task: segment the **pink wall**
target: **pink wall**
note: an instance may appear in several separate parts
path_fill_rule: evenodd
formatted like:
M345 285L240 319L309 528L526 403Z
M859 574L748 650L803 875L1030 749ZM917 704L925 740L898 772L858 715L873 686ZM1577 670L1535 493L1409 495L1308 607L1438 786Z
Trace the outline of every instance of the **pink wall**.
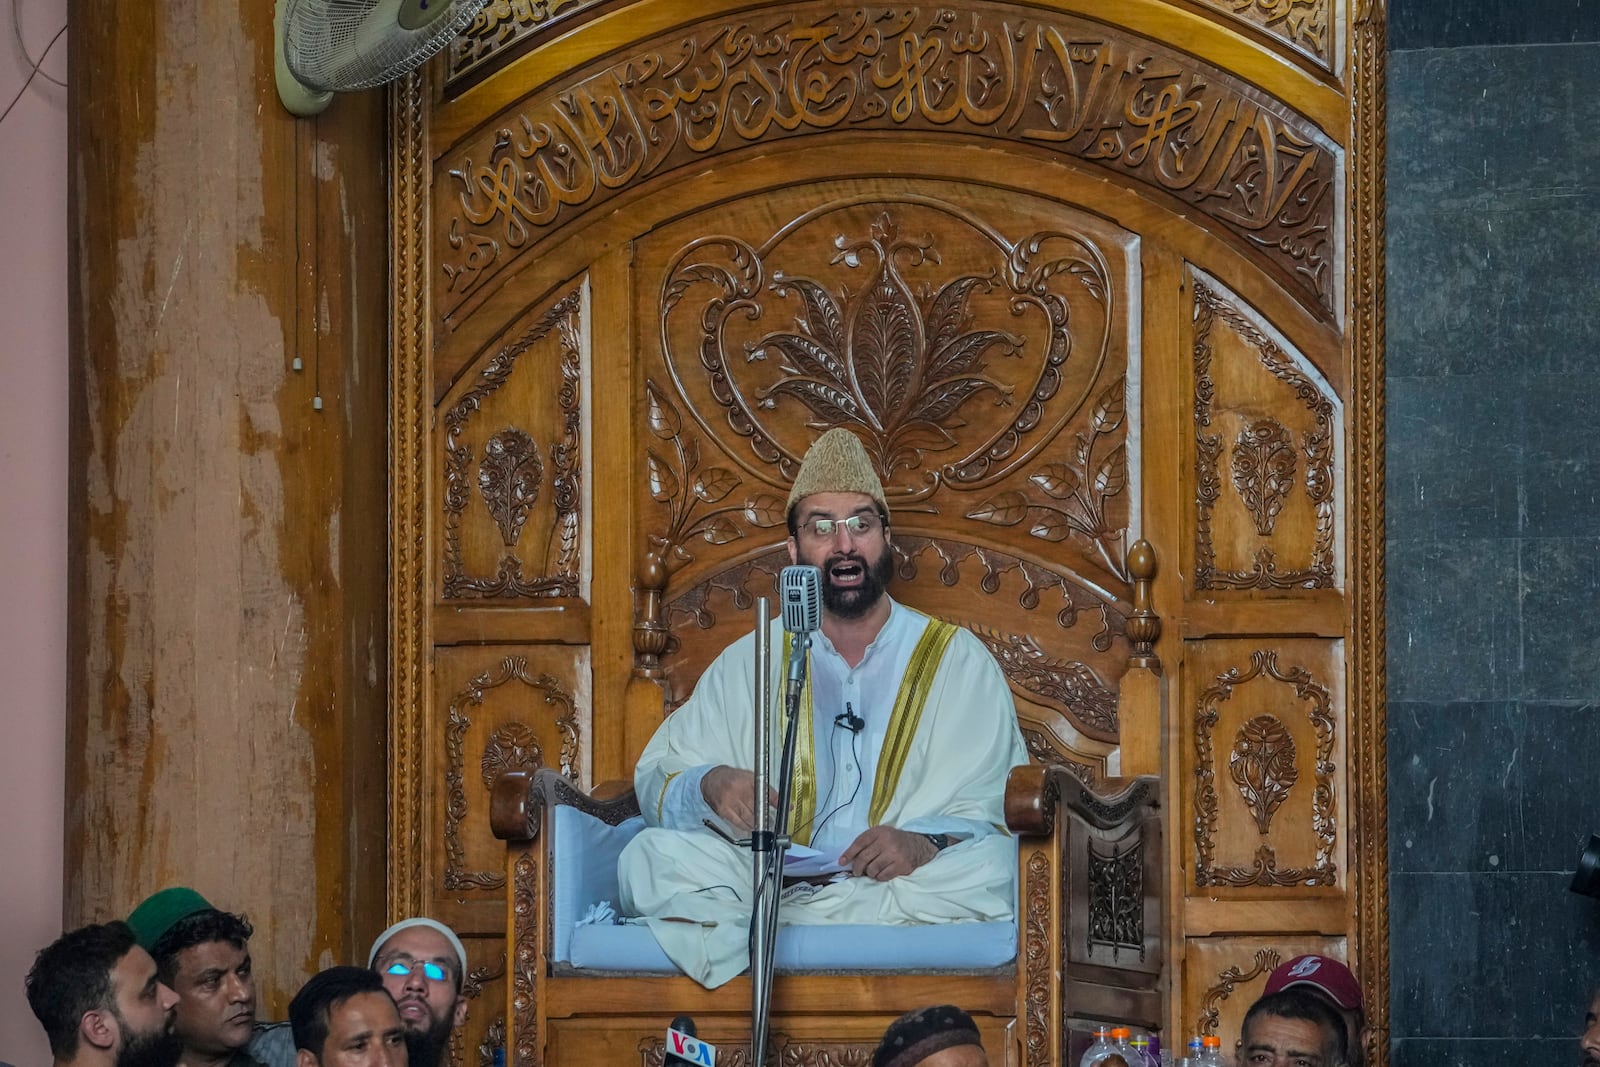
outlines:
M37 76L0 128L0 381L0 480L5 505L0 517L0 682L3 741L0 745L0 1060L22 1065L49 1063L48 1047L23 995L23 978L37 950L60 933L62 913L68 412L66 91ZM35 60L66 19L66 0L18 0L24 39ZM0 2L0 110L17 94L29 71L12 30L12 5ZM43 64L43 71L65 81L67 40L65 35Z

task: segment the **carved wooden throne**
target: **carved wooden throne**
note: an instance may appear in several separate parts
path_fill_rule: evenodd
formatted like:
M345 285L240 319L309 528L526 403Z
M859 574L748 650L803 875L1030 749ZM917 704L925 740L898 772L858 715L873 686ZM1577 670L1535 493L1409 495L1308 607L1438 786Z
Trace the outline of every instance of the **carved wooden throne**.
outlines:
M1012 783L1023 919L1010 969L968 975L784 976L775 992L784 1063L853 1063L894 1013L930 1000L954 1000L980 1014L995 1060L1038 1067L1064 1057L1076 1019L1116 1017L1227 1037L1275 959L1313 950L1352 960L1380 1026L1386 1005L1382 754L1381 105L1384 5L1333 0L1261 5L1205 0L987 2L850 8L801 0L519 0L493 4L447 56L394 93L393 735L389 911L438 915L466 935L473 1002L462 1050L489 1065L504 1041L515 1067L650 1056L666 1017L691 1010L715 1040L736 1035L744 985L705 995L682 979L570 975L554 960L546 922L558 783L503 779L548 768L582 792L629 776L646 741L719 650L750 627L748 609L785 561L782 506L804 450L824 426L848 426L873 455L889 493L900 600L970 628L1004 666L1037 776ZM1127 860L1134 836L1148 853L1163 826L1164 860ZM1158 821L1148 787L1123 793L1137 775L1160 775ZM490 833L491 791L500 780L499 834Z

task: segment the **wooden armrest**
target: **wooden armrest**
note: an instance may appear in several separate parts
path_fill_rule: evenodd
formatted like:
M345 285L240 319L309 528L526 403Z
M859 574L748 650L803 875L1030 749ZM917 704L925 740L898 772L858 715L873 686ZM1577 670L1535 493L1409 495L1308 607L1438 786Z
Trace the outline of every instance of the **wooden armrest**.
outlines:
M629 783L610 782L597 787L592 795L584 793L568 779L552 768L542 768L532 774L524 771L505 772L496 779L491 793L490 824L494 836L509 843L524 843L536 840L545 809L563 805L575 807L614 826L641 813L632 787Z
M1144 806L1154 809L1160 807L1160 783L1158 777L1108 778L1092 789L1063 767L1032 764L1011 769L1005 795L1005 815L1008 828L1019 835L1043 835L1053 832L1058 808L1064 804L1093 825L1106 830L1125 820L1134 809Z

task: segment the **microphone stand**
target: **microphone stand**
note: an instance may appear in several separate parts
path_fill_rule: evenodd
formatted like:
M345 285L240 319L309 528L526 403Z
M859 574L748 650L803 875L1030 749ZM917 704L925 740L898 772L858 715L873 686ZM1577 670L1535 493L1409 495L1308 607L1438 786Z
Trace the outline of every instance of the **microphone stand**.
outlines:
M790 841L787 831L800 702L803 691L811 633L804 631L794 634L785 694L785 731L779 771L778 802L774 816L765 803L767 784L761 776L771 756L765 746L767 732L764 725L757 726L757 798L758 826L752 837L755 877L755 893L750 932L752 995L752 1067L763 1067L766 1055L783 864ZM766 674L758 673L758 688ZM769 704L762 704L762 720ZM758 672L760 668L760 647L758 643ZM766 828L761 826L763 819L770 820ZM775 822L778 831L774 832L770 823Z

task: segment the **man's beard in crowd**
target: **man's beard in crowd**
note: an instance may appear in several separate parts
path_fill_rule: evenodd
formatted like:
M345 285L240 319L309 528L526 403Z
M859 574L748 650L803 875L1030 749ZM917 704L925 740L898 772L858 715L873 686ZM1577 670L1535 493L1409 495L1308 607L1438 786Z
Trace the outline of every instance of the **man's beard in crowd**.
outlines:
M125 1041L116 1058L114 1067L171 1067L176 1064L183 1050L183 1040L179 1035L160 1030L143 1033L132 1031L118 1015Z
M443 1062L443 1055L448 1047L453 1028L453 1020L448 1018L430 1026L427 1030L419 1032L408 1029L405 1032L409 1067L436 1067Z
M842 619L853 620L864 617L885 594L887 586L894 573L894 550L886 544L882 555L875 565L869 565L864 556L855 552L830 554L824 561L822 568L822 586L824 606L828 613ZM834 565L848 560L860 564L864 573L861 585L851 588L840 587L834 584L830 573Z

